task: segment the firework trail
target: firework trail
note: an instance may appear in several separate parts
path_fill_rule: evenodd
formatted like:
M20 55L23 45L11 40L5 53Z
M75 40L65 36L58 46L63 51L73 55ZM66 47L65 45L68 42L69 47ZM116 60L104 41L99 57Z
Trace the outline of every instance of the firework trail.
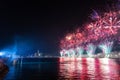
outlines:
M94 45L91 43L87 45L87 50L86 51L89 57L93 57L92 56L95 52L96 48L95 45Z
M77 57L81 57L83 55L84 49L83 47L78 47L76 48L77 56Z
M99 47L103 52L106 56L107 55L110 54L112 50L113 42L103 42L103 43L99 45Z

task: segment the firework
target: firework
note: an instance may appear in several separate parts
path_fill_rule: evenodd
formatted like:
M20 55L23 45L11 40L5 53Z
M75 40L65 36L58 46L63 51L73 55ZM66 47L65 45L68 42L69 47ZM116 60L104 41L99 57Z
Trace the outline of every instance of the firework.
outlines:
M106 56L107 55L110 54L112 49L113 43L114 42L103 42L103 43L99 45L99 47L103 52Z
M83 55L84 49L83 47L78 47L76 48L77 56L80 57Z
M75 57L76 55L75 56L76 52L74 49L70 49L69 52L70 57Z
M98 45L98 46L102 51L102 52L106 54L106 55L110 53L112 49L113 44L115 40L115 39L119 39L120 23L120 11L114 11L104 12L104 13L100 15L95 11L94 10L94 14L91 15L91 17L93 20L87 24L85 24L83 32L79 29L78 28L75 32L67 34L64 39L61 40L61 44L60 46L62 51L62 49L66 49L70 57L71 56L76 56L80 57L83 53L84 52L84 48L87 47L86 51L89 57L90 56L93 54L95 54L95 51L97 46L94 45Z
M89 57L90 57L95 53L96 47L96 46L91 43L87 45L87 47L86 51Z

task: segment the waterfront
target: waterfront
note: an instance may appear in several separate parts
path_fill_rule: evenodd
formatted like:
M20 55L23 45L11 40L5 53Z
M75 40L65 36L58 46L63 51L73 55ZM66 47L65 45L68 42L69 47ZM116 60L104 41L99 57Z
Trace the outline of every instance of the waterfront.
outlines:
M9 70L8 68L9 67L5 65L1 59L0 60L0 80L2 80L5 76Z
M9 65L9 71L7 75L5 76L4 80L119 80L120 78L120 59L116 59L100 58L67 58L48 58L46 59L48 60L44 59L38 61L34 60L32 62L28 61L29 62L25 61L24 60L21 64L17 64Z

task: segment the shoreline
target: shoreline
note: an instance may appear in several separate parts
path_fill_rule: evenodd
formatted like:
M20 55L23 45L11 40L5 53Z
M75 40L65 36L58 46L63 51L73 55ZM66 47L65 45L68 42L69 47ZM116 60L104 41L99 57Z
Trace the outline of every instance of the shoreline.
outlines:
M3 80L4 76L5 77L9 70L8 66L5 64L4 63L0 58L0 80Z

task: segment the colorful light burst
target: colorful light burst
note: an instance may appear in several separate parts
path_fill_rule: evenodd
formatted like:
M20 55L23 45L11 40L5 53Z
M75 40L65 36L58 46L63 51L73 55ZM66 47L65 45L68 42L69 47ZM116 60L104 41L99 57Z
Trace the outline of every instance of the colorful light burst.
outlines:
M87 50L86 51L89 57L93 57L92 56L95 52L96 46L90 43L90 44L87 45Z
M75 53L76 53L74 49L70 49L69 52L70 57L75 57Z
M93 15L91 15L94 20L90 22L84 26L84 30L77 29L74 33L68 34L67 35L64 39L61 40L60 46L61 50L66 49L69 53L69 56L71 56L71 52L72 52L71 50L70 52L68 51L72 49L73 50L74 54L74 56L80 57L83 52L83 50L84 52L87 46L87 50L86 51L89 56L90 56L90 55L95 53L96 47L99 47L102 51L104 53L107 55L107 54L111 53L112 47L115 39L118 39L119 37L120 23L120 12L119 10L117 11L112 11L104 12L104 13L100 15L99 15L95 10ZM94 46L97 45L99 46Z
M84 51L83 47L78 47L76 48L77 56L77 57L81 57L82 56Z
M99 47L103 52L104 54L109 55L107 54L111 53L112 48L113 44L113 42L105 42L101 44L100 43Z

